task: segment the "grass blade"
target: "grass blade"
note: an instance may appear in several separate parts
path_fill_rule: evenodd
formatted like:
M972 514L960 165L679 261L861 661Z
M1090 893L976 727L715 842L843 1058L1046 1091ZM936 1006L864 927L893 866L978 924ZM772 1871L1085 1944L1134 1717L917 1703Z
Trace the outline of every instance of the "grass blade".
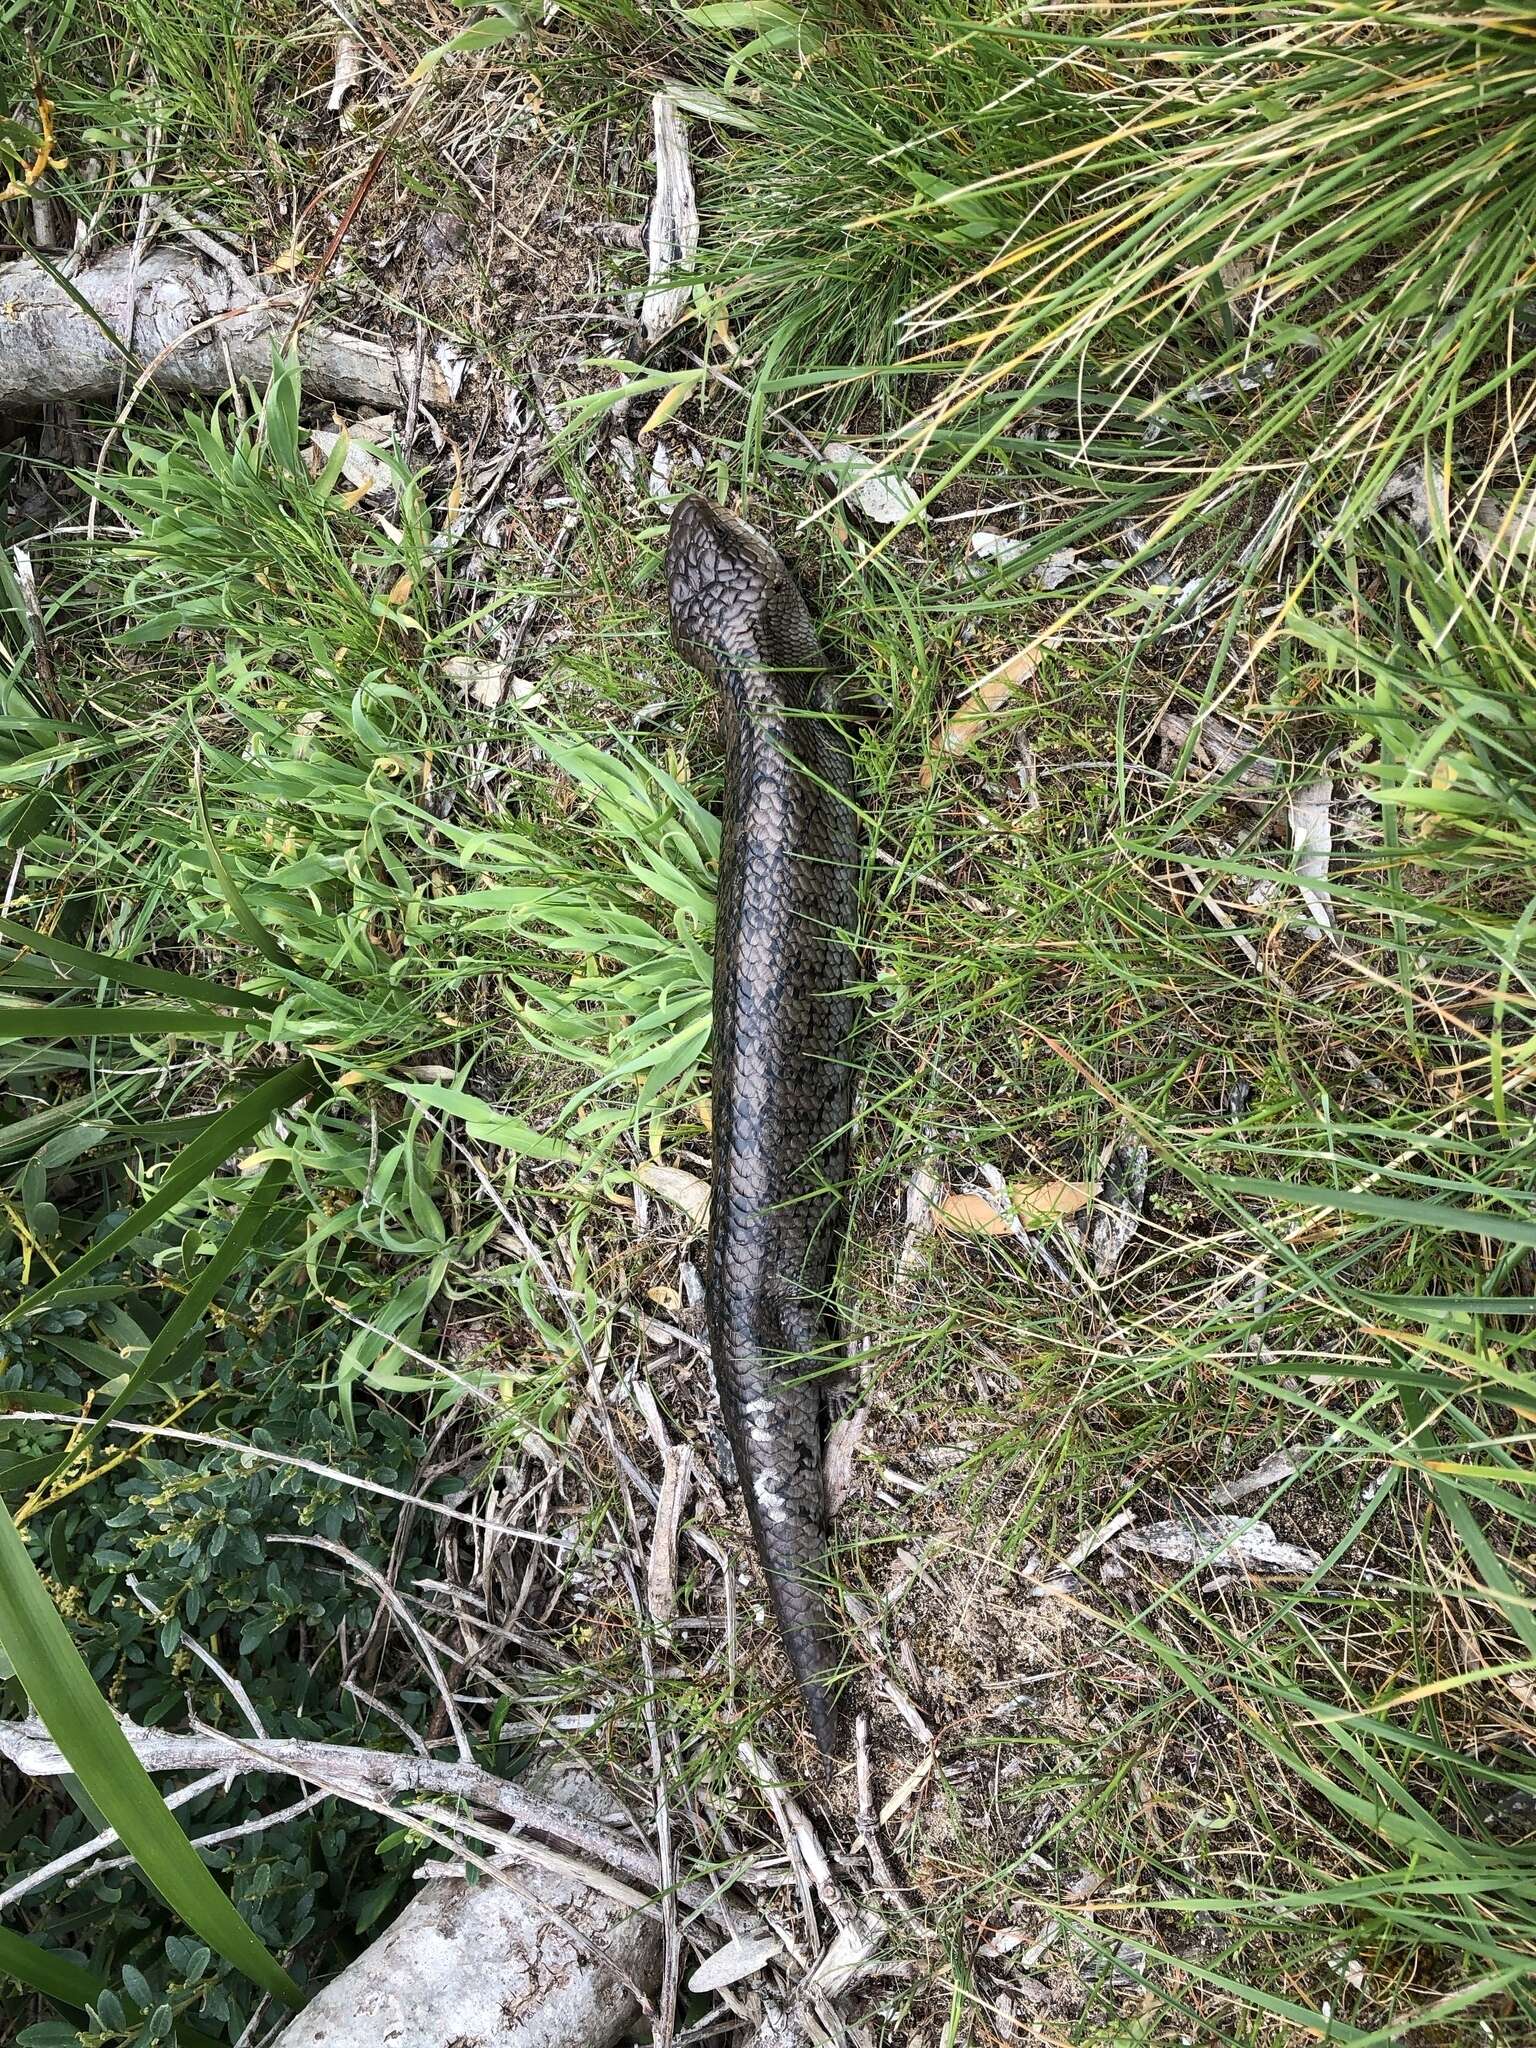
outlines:
M167 1170L161 1186L122 1223L0 1321L0 1326L21 1314L30 1314L79 1282L103 1262L116 1256L157 1220L198 1187L206 1177L256 1135L274 1115L296 1101L316 1085L316 1073L307 1061L300 1061L266 1079L216 1119L178 1154Z
M0 1004L0 1042L35 1038L48 1040L78 1037L97 1039L166 1034L202 1039L220 1039L246 1027L246 1020L224 1018L210 1012L121 1004L101 1006L56 1003L40 1005Z
M295 2007L303 2001L298 1986L253 1933L200 1860L180 1824L155 1789L94 1682L42 1582L9 1512L0 1504L0 1640L24 1690L91 1800L164 1900L196 1934L269 1994Z
M105 979L115 985L182 997L205 1006L226 1005L262 1009L272 1008L271 998L112 955L103 955L38 932L7 917L0 917L0 938L26 951L37 953L57 964L76 970L76 978L87 983Z

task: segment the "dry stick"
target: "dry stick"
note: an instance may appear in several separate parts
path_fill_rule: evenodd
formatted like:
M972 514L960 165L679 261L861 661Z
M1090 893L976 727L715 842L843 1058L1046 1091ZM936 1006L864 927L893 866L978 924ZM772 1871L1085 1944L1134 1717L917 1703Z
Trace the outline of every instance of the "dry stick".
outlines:
M857 1799L856 1828L869 1860L873 1874L886 1899L908 1929L926 1939L933 1939L932 1930L926 1928L908 1902L904 1885L898 1880L885 1851L873 1798L872 1775L868 1746L869 1722L866 1714L858 1713L855 1723L855 1748Z
M368 1583L395 1616L418 1647L437 1686L461 1761L473 1762L473 1749L438 1654L438 1645L410 1611L406 1602L377 1569L339 1543L316 1535L274 1534L267 1539L276 1544L316 1548L340 1559Z
M270 1813L259 1813L242 1822L192 1837L192 1844L199 1852L234 1840L247 1839L298 1818L322 1804L331 1794L324 1788L308 1792L301 1798ZM129 1854L115 1857L105 1857L90 1869L81 1872L71 1880L71 1889L107 1871L135 1867L138 1860ZM112 1845L104 1837L100 1838L106 1847Z
M399 1820L398 1799L447 1799L499 1814L517 1827L576 1849L603 1868L586 1873L587 1882L630 1905L638 1902L630 1886L615 1888L614 1871L632 1879L647 1893L638 1903L650 1905L661 1886L661 1872L655 1857L603 1824L498 1778L477 1765L286 1738L256 1742L204 1727L190 1734L150 1729L120 1718L121 1729L147 1772L212 1771L211 1784L254 1772L276 1772L296 1777L348 1802ZM54 1777L73 1769L37 1717L0 1722L0 1755L27 1777ZM679 1886L677 1897L731 1934L739 1932L738 1919L702 1885ZM501 1846L547 1868L552 1852L541 1842L518 1833ZM426 1823L427 1817L412 1809L413 1822ZM568 1858L555 1866L570 1871Z
M816 1924L807 1884L812 1884L836 1930L833 1941L818 1955L797 1995L797 2007L810 2007L830 2034L852 2032L839 2017L833 2001L859 1974L878 1940L883 1924L866 1908L853 1908L810 1819L764 1753L745 1739L737 1744L737 1754L757 1782L778 1823L789 1860L799 1882L812 1941L816 1940ZM758 2039L773 2039L774 2016L770 2014ZM816 1981L825 1974L838 1976L838 1983ZM799 2019L798 2013L782 2016L792 2025Z
M638 1633L645 1678L643 1708L653 1780L653 1795L658 1854L666 1884L662 1894L663 1976L654 2029L658 2048L672 2048L680 1974L680 1939L676 1908L676 1859L673 1845L664 1760L655 1705L657 1683L649 1633L644 1622L644 1609L633 1574L626 1561L620 1565L639 1621Z
M873 1674L877 1685L920 1742L930 1749L934 1748L934 1735L925 1718L910 1697L888 1672L883 1648L872 1616L860 1600L844 1588L841 1595L843 1606L870 1654Z
M132 325L147 360L118 411L112 433L119 431L150 381L179 394L218 397L227 389L231 363L239 378L261 384L270 372L272 342L280 333L276 312L295 295L293 289L247 299L224 269L190 250L159 248L146 252L138 263ZM27 410L47 400L115 400L125 354L115 324L129 280L132 250L119 247L64 282L30 259L0 264L0 412ZM408 390L408 360L393 348L323 327L304 335L298 347L301 367L310 393L383 407L397 405ZM431 391L434 403L450 396L447 380L438 376ZM207 344L214 334L228 342L228 354Z
M417 1730L399 1713L349 1676L342 1681L343 1690L359 1700L386 1720L400 1732L419 1756L427 1757L430 1753Z
M291 348L313 304L314 298L342 245L356 215L382 168L388 154L425 94L432 79L428 73L404 103L387 130L345 209L339 223L316 268L288 331L286 346Z

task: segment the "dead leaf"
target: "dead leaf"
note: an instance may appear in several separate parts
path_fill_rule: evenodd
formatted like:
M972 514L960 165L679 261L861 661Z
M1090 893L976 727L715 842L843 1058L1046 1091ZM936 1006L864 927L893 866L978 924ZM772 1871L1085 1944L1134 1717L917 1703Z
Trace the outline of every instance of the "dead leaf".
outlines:
M1498 554L1507 561L1518 565L1520 558L1536 556L1536 490L1529 490L1521 498L1509 501L1491 496L1485 500L1476 520L1474 539L1480 561L1486 562L1491 554Z
M734 362L740 353L731 332L728 315L723 307L714 312L710 329L711 335L715 343L721 350L728 362Z
M1052 1180L1008 1185L1006 1203L997 1195L976 1191L951 1192L934 1206L935 1227L952 1234L1012 1235L1016 1227L1038 1230L1083 1208L1097 1193L1098 1183Z
M1163 1520L1123 1534L1116 1542L1115 1549L1142 1553L1178 1565L1195 1568L1217 1565L1241 1569L1307 1573L1316 1568L1322 1560L1308 1549L1282 1542L1266 1521L1220 1515Z
M1035 1183L1013 1183L1009 1185L1009 1194L1017 1219L1027 1228L1038 1228L1077 1212L1093 1199L1098 1191L1099 1183L1058 1180L1049 1180Z
M685 1170L647 1161L636 1165L632 1171L632 1178L642 1186L685 1215L701 1231L708 1223L710 1199L709 1184L698 1176Z
M934 1220L937 1227L948 1234L980 1234L1011 1235L1013 1230L1012 1216L985 1193L973 1192L952 1192L934 1206Z
M353 506L370 494L391 492L397 488L397 479L393 471L375 451L375 446L389 443L397 428L394 414L361 416L351 427L344 426L339 429L314 429L311 442L318 452L321 465L341 444L343 449L342 473L355 488L344 501Z
M941 732L919 775L919 787L925 790L932 786L937 765L943 760L961 756L979 741L991 719L1010 702L1018 687L1036 674L1040 652L1048 642L1041 641L1013 656L993 670L962 699L959 707Z
M781 1944L775 1935L758 1937L737 1936L699 1964L688 1980L688 1991L695 1993L709 1993L740 1981L758 1972L781 1952Z
M664 393L639 430L640 437L657 431L680 410L681 406L700 388L707 372L701 368L683 373L675 384Z
M1208 1488L1207 1499L1213 1507L1222 1507L1232 1505L1254 1493L1273 1489L1295 1475L1297 1467L1285 1453L1277 1453L1264 1460L1260 1465L1247 1474Z
M469 655L451 657L444 665L444 673L461 688L470 700L485 710L495 710L509 697L521 709L536 709L543 701L542 691L532 679L514 674L510 664Z
M846 442L830 442L822 449L827 469L856 508L876 524L895 525L907 519L925 517L918 494L905 479L891 474L884 465Z

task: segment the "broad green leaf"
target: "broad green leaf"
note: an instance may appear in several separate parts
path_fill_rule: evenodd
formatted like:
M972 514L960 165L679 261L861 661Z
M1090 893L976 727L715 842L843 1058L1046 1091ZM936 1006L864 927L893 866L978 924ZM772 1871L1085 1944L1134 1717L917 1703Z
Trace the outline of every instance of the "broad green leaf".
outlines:
M408 82L416 84L446 58L454 54L471 53L493 48L524 33L527 24L521 9L514 5L495 12L465 28L448 41L430 50L415 67Z
M570 1147L556 1138L540 1132L520 1119L506 1115L465 1090L439 1083L413 1083L390 1080L388 1085L404 1097L462 1123L467 1136L477 1142L515 1152L526 1157L549 1160L568 1160L573 1157Z
M83 2011L107 1988L106 1980L83 1966L50 1951L0 1925L0 1974L11 1977L55 2001Z
M761 30L768 28L799 28L801 16L780 0L707 0L707 4L697 5L683 10L684 18L700 26L724 29Z
M110 1989L108 1982L91 1970L0 1925L0 1977L10 1977L55 2002L83 2013ZM179 2048L216 2048L209 2037L183 2021L174 2029ZM78 2038L73 2028L69 2037L72 2043Z

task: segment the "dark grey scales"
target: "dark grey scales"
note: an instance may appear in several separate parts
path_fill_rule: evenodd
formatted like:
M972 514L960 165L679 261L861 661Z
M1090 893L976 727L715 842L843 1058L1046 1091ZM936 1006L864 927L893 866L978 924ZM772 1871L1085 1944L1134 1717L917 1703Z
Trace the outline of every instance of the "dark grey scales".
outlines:
M665 572L674 645L719 688L726 762L713 998L713 1173L706 1303L715 1375L753 1530L812 1733L824 1753L836 1747L836 1715L829 1681L840 1659L824 1596L828 1531L822 1468L822 1397L815 1377L833 1330L827 1307L847 1164L852 1095L853 958L844 936L855 927L857 847L847 749L833 718L829 671L805 602L779 555L744 523L696 497L673 512Z

